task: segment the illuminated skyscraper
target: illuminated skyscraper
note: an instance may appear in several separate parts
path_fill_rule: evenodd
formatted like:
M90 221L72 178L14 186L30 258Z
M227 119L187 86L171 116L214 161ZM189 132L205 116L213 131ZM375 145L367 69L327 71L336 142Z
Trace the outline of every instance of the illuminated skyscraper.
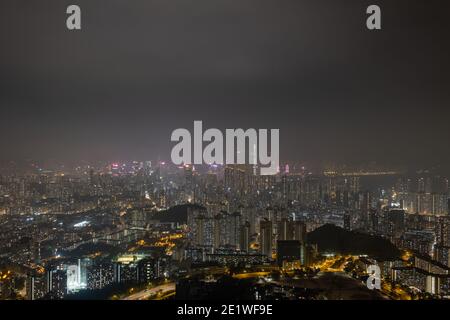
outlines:
M297 240L301 242L302 243L306 243L307 231L306 225L304 222L300 221L296 221L294 222L293 223L294 227L293 228L293 240Z
M26 285L26 289L27 299L30 300L37 300L43 298L47 291L46 284L47 286L46 279L46 274L42 272L34 271L33 271L27 276Z
M260 222L260 248L261 254L263 254L269 257L273 256L272 255L273 239L272 222L266 219Z
M240 228L240 250L248 252L250 249L250 224L247 220Z
M46 286L47 292L46 296L51 299L62 299L67 293L67 275L66 271L59 268L47 270L46 275L46 280L47 284Z
M292 226L293 226L292 222L285 218L284 218L279 221L277 231L278 240L292 240L293 236L293 230Z

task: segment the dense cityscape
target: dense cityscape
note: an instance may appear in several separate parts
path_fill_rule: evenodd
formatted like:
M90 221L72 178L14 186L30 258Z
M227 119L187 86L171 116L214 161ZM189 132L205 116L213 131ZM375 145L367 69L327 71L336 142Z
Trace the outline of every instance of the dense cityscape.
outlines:
M421 310L437 313L436 307L450 302L450 123L450 32L448 0L347 1L323 0L213 0L76 0L0 0L0 304L2 317L30 311L30 316L92 318L94 310L103 318L157 317L184 319L256 317L302 318L389 316L388 306L400 307L402 318Z
M311 170L303 163L283 163L277 175L261 176L257 165L229 165L175 166L165 161L131 161L126 162L88 164L48 168L32 162L20 170L12 164L0 174L0 299L39 300L55 299L174 300L226 299L251 300L391 299L398 300L445 299L450 296L450 245L449 190L448 179L432 169L411 171L383 168L373 165L350 169L344 165ZM381 288L372 290L367 287L368 269L372 264L380 267Z

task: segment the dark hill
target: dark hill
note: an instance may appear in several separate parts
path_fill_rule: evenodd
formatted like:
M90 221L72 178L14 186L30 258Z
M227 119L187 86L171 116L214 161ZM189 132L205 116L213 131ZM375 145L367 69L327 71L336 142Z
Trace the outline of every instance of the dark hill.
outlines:
M334 252L344 254L355 254L353 255L365 254L371 257L381 260L391 260L400 257L400 251L389 241L380 237L353 231L349 231L331 224L326 224L307 234L308 243L317 244L319 252L323 253L328 252Z

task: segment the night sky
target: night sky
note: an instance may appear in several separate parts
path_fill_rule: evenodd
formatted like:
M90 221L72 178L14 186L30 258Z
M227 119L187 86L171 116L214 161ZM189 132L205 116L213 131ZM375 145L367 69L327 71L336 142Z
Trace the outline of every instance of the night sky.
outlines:
M291 0L70 0L0 0L0 159L39 159L56 158L61 160L167 159L174 144L169 140L173 129L184 127L192 130L193 120L203 120L204 128L279 128L281 160L360 162L375 161L382 163L415 166L435 164L450 166L450 15L448 1L426 0L421 1ZM82 9L82 31L66 30L66 6L77 3ZM366 30L366 7L377 3L382 9L382 31Z

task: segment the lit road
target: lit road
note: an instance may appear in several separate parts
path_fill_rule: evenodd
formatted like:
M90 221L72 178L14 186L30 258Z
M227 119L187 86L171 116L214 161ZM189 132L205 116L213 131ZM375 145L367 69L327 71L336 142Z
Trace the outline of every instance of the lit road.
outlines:
M244 279L258 277L264 277L269 275L271 273L269 272L250 272L248 273L241 273L233 275L233 278L240 279Z
M327 258L327 259L316 264L312 267L320 269L323 272L340 272L344 271L344 270L346 263L352 259L354 260L356 258L351 256L347 256L335 255L337 256Z
M390 298L394 300L411 300L411 295L399 286L393 286L391 283L387 282L382 282L381 292Z
M146 289L123 298L123 300L144 300L148 299L152 296L154 295L161 294L159 295L167 294L171 291L175 291L175 283L167 283L155 287L150 289Z

